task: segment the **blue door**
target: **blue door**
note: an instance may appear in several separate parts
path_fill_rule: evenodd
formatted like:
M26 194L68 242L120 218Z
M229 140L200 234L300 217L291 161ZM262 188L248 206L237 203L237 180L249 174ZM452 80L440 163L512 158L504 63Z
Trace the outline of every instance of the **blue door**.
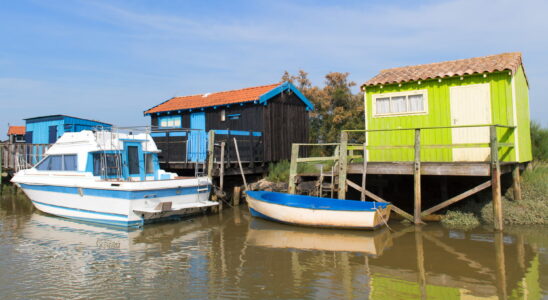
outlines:
M187 147L187 157L188 161L195 162L205 162L206 157L207 145L207 140L205 116L205 112L200 112L196 113L192 113L190 116L190 126L191 130L188 138Z

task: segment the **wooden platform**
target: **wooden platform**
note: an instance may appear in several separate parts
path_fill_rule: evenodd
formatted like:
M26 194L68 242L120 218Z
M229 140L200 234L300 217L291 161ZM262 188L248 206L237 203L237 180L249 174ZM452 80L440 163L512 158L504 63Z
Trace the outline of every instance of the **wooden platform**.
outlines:
M448 176L491 176L491 162L421 162L420 169L421 175ZM363 174L365 173L375 175L414 175L414 162L367 162L367 172L364 172L364 167L363 163L349 163L347 174ZM513 163L501 163L501 173L506 173L511 172Z

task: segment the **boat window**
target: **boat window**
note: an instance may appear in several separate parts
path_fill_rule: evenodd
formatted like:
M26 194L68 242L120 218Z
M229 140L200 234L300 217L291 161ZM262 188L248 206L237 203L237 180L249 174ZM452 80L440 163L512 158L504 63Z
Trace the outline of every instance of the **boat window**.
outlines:
M120 154L93 153L93 176L117 176L119 172L117 171L121 170L121 163Z
M77 156L74 154L66 155L49 155L36 166L36 170L47 171L77 171Z
M151 174L154 173L153 155L154 154L145 154L145 169L147 174Z
M129 174L132 175L139 174L139 164L138 147L134 146L128 146L127 148L128 156L128 160Z
M76 171L77 169L77 156L75 155L63 155L63 159L64 169L66 171Z

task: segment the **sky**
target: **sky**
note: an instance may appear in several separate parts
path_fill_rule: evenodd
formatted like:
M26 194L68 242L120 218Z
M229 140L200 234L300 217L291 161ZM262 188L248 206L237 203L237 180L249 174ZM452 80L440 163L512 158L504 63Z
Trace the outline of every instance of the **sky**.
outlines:
M313 84L323 86L325 73L334 72L349 72L351 80L359 85L377 74L381 69L517 51L522 52L530 87L531 118L548 127L548 17L548 1L483 1L479 0L423 1L189 1L160 0L152 1L35 1L2 1L0 8L0 140L5 138L8 125L24 125L24 118L55 114L64 114L99 120L121 126L149 125L149 117L143 116L143 111L172 97L234 89L278 82L285 70L295 74L301 69L307 71Z

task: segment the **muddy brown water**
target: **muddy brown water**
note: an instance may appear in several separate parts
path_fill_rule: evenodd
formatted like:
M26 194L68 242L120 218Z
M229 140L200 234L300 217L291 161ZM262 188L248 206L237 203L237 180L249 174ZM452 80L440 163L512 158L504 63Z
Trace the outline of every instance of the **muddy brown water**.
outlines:
M167 299L241 298L246 299L346 299L548 299L548 240L546 227L508 227L504 233L494 233L487 227L466 231L445 229L437 223L421 227L407 226L395 221L390 221L391 231L386 229L373 232L311 229L278 224L253 218L244 206L227 209L218 215L202 216L185 221L153 224L142 229L129 231L77 222L37 212L26 199L2 198L0 204L0 299L57 298L86 299L92 298Z

